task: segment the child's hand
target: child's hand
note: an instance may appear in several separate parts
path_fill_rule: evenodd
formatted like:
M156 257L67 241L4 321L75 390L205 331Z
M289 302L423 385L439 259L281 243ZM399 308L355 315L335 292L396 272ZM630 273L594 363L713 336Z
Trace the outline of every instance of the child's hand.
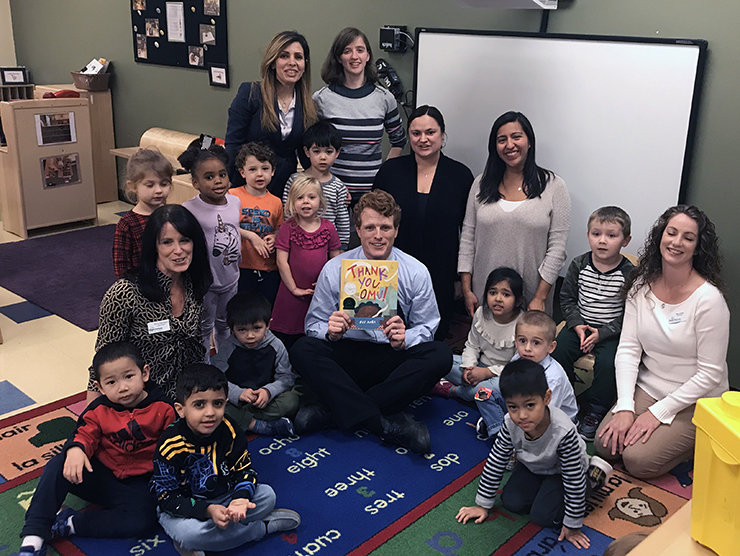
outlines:
M591 333L582 341L581 346L581 350L585 353L590 353L599 340L599 330L587 325L586 327Z
M269 391L264 388L261 388L255 391L256 397L255 401L252 403L256 407L262 409L266 406L270 399L270 395Z
M582 532L580 528L576 529L572 529L565 526L562 526L558 540L561 541L565 539L567 540L579 549L584 548L589 548L590 544L589 538Z
M231 524L230 514L229 510L222 505L216 504L212 504L208 506L206 511L211 520L221 529L225 529Z
M250 388L245 388L240 395L239 400L249 404L253 404L257 398L256 391Z
M470 507L462 507L458 512L456 517L457 521L464 524L473 519L475 523L482 523L488 516L488 510L479 506L474 506Z
M298 288L296 287L291 293L296 297L300 297L313 295L314 291L315 290L311 288L305 289Z
M67 452L63 469L63 475L66 480L74 484L81 484L83 480L83 472L86 468L89 473L93 471L91 464L87 456L83 450L77 446L72 446Z
M238 498L232 500L227 509L231 522L237 523L245 519L247 514L248 510L256 507L256 504L244 498Z
M463 373L463 379L467 384L471 386L475 386L484 380L492 378L492 374L489 368L484 367L470 366L472 367L467 367Z
M274 251L275 247L275 234L269 234L264 236L263 240L265 243L269 252L271 253Z

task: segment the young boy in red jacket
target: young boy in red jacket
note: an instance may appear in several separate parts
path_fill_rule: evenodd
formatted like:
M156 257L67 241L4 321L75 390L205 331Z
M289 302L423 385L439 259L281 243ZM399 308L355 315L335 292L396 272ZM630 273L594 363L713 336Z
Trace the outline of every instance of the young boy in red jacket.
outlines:
M140 351L130 342L115 342L102 347L92 359L97 388L104 394L92 402L79 417L76 429L61 453L46 464L29 508L21 535L23 539L19 556L44 556L47 552L47 541L75 534L86 537L125 538L141 536L156 524L156 502L149 492L148 484L152 473L152 461L158 440L165 428L175 421L176 414L172 403L155 384L147 385L149 366L144 364ZM101 510L78 513L70 508L57 512L70 492L83 499L102 506Z

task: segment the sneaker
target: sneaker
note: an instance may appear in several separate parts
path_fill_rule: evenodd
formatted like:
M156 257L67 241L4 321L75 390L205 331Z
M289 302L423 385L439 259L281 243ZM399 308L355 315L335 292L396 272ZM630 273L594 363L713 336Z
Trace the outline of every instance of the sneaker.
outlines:
M451 398L451 391L453 384L446 380L442 379L437 383L434 386L431 391L431 394L441 397L446 398Z
M383 429L382 435L383 439L409 450L420 455L424 455L431 452L431 441L429 432L427 426L423 423L414 419L410 415L401 413L393 415L381 417L381 422Z
M297 413L294 420L294 428L296 433L300 435L309 434L324 429L332 427L332 418L330 413L321 405L313 403L309 403L300 408Z
M603 487L611 475L613 470L611 464L599 457L595 455L590 458L587 476L592 490L597 490Z
M483 417L479 417L478 422L477 420L475 428L478 436L485 440L489 438L488 427L483 419Z
M294 425L289 418L285 417L278 418L280 419L269 421L263 421L264 425L265 425L263 434L269 436L284 436L289 437L295 435Z
M177 541L173 539L172 541L175 549L181 556L205 556L205 552L201 550L190 550L185 548Z
M52 540L68 537L73 534L71 526L69 524L69 518L77 514L77 511L71 508L65 508L57 513L54 523L52 524L50 538Z
M46 543L43 543L40 549L36 550L33 546L22 546L18 552L18 556L47 556L47 547Z
M295 529L300 525L301 521L300 515L295 511L287 509L275 509L267 515L264 521L266 525L267 534Z
M604 415L592 412L588 412L579 423L578 427L578 431L581 437L587 442L593 442L595 438L596 432L600 424L604 417Z

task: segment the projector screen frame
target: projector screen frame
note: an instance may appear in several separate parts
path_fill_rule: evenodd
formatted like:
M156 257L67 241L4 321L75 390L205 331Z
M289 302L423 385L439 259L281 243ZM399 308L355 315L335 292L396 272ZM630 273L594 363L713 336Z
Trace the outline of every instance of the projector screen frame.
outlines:
M428 33L457 35L490 36L535 39L594 42L629 43L645 45L673 45L694 47L698 49L695 74L686 130L686 139L683 149L683 163L681 169L677 203L685 203L688 191L700 108L701 104L704 75L708 50L708 41L701 39L685 39L600 35L591 35L524 32L417 27L415 31L415 37L417 46L415 50L413 102L415 109L418 105L419 91L419 58L423 53L423 34ZM636 230L638 234L628 251L635 251L643 243L642 230ZM586 224L579 222L572 222L571 229L578 229ZM493 120L486 123L489 134ZM480 146L482 151L487 151L487 143ZM569 253L569 258L577 253ZM537 123L533 122L536 132ZM473 169L474 173L479 173L477 169ZM556 172L558 168L550 168Z

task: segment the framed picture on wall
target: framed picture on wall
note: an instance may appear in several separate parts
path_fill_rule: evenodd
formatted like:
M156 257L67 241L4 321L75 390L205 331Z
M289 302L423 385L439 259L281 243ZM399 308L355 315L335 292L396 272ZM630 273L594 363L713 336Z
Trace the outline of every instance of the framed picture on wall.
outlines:
M228 88L229 87L228 68L226 64L209 63L209 77L210 85L213 86Z
M18 85L29 84L30 80L28 70L24 67L5 67L0 69L0 79L3 85Z

